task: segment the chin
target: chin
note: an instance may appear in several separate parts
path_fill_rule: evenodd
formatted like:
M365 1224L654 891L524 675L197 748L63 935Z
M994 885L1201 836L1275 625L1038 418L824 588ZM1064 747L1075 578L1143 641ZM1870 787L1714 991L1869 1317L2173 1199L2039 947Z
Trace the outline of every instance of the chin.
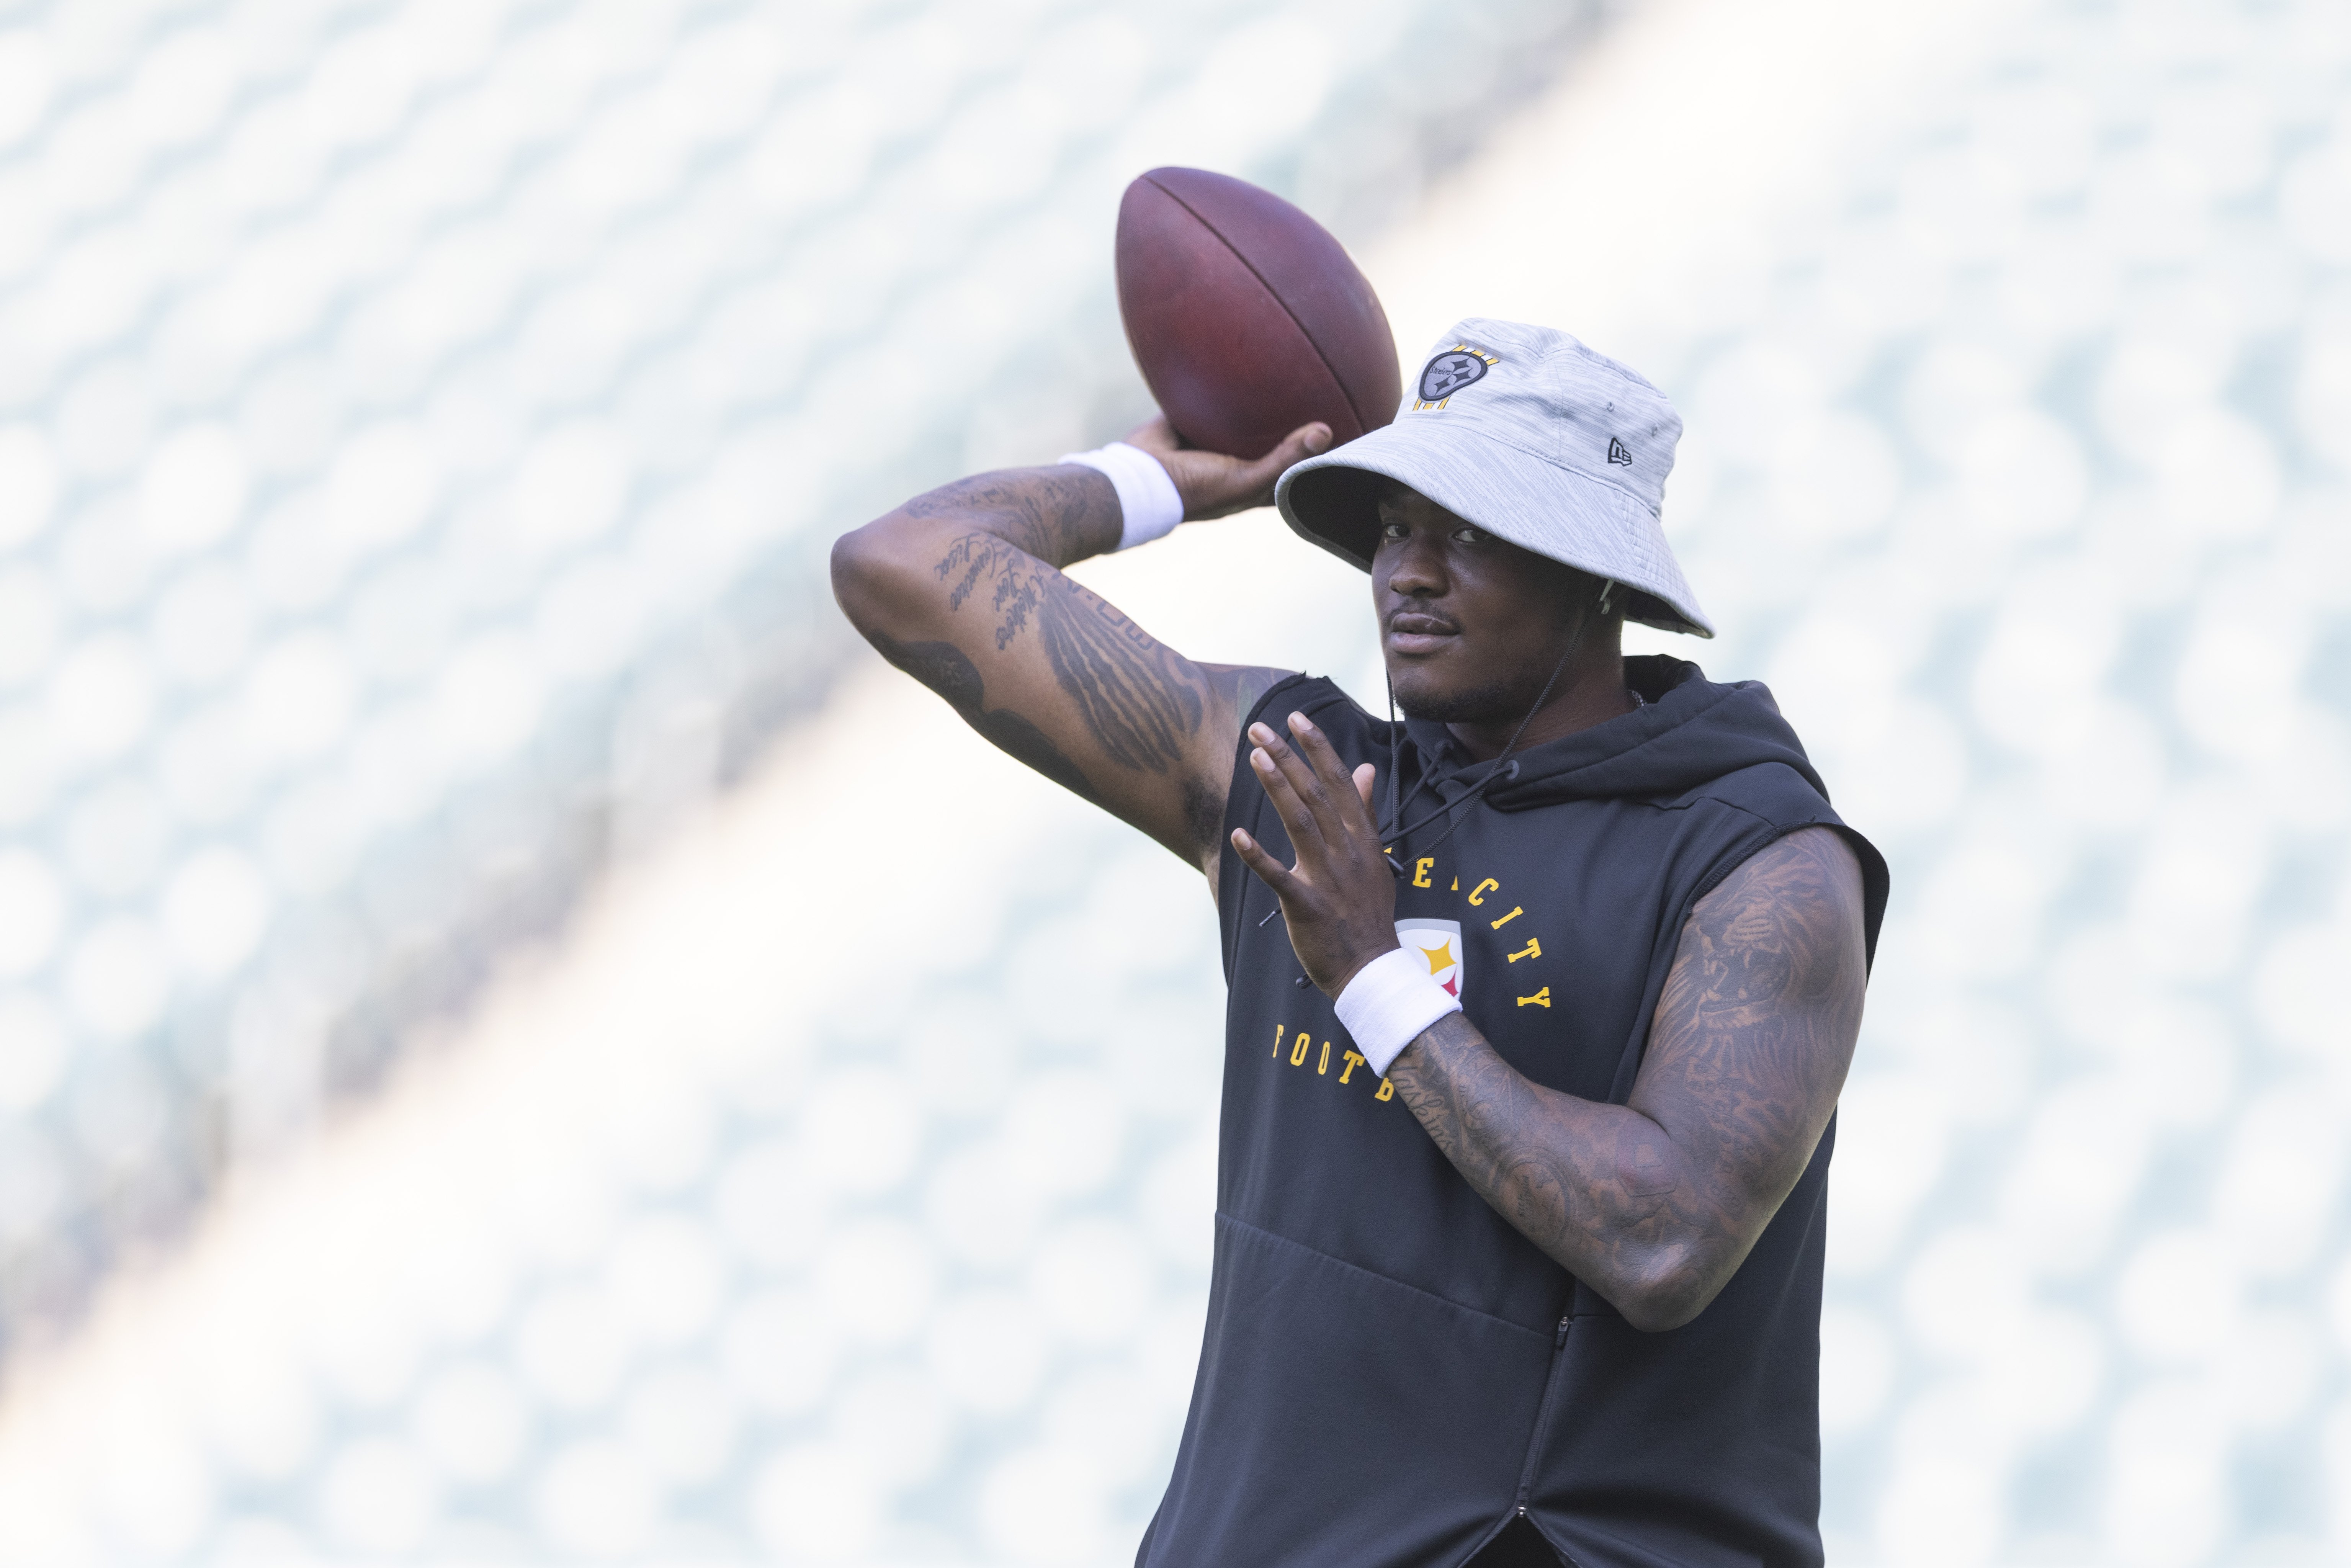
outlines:
M1461 685L1437 678L1434 672L1409 667L1391 673L1391 684L1397 707L1406 717L1434 722L1486 724L1507 721L1521 716L1515 709L1522 709L1528 705L1510 682L1489 682Z

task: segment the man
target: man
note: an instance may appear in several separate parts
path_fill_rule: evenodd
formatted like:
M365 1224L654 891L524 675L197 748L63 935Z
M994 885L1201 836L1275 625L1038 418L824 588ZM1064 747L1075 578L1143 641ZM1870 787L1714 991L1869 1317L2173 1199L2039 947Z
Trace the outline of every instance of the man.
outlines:
M1200 866L1217 901L1229 992L1216 1253L1206 1346L1172 1482L1137 1556L1143 1565L1616 1564L1818 1563L1817 1347L1828 1130L1855 1040L1886 880L1881 857L1837 820L1795 737L1759 684L1715 685L1685 662L1620 655L1623 619L1711 634L1662 536L1658 507L1681 424L1661 392L1562 333L1474 319L1443 340L1390 424L1333 452L1312 424L1257 462L1181 449L1163 421L1102 452L949 485L842 538L833 555L837 597L860 631L996 744ZM1379 722L1323 679L1186 661L1057 568L1267 497L1294 530L1367 570L1397 722Z

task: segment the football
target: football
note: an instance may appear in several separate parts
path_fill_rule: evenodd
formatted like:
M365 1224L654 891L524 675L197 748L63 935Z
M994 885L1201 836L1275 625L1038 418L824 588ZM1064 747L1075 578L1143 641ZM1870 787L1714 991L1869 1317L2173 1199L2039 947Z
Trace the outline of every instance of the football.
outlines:
M1124 193L1117 225L1114 258L1120 307L1129 342L1148 388L1180 435L1193 447L1252 458L1268 452L1299 425L1319 419L1331 426L1334 445L1390 423L1399 402L1400 374L1392 332L1374 290L1335 238L1298 207L1247 182L1201 170L1164 166L1136 178Z

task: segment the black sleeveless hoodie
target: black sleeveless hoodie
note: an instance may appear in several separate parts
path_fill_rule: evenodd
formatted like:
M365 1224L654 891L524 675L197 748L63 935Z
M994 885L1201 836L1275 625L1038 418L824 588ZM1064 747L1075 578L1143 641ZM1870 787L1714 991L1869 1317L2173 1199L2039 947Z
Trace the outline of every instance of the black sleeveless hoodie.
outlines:
M1739 1272L1697 1320L1667 1333L1643 1333L1513 1229L1455 1172L1389 1085L1364 1066L1325 998L1305 982L1272 897L1227 846L1218 906L1229 992L1213 1278L1203 1355L1170 1486L1138 1552L1138 1568L1456 1568L1520 1511L1571 1562L1586 1568L1820 1563L1817 1372L1825 1187L1835 1124ZM1488 766L1467 761L1440 725L1407 722L1399 763L1405 821L1437 815L1393 851L1404 866L1396 919L1498 1051L1534 1082L1593 1101L1623 1102L1639 1068L1652 1015L1690 907L1748 855L1791 831L1823 824L1844 832L1863 863L1872 951L1888 886L1883 858L1836 818L1801 745L1761 684L1713 685L1687 662L1635 657L1626 677L1650 706L1520 754L1479 800L1468 797ZM1324 680L1293 676L1267 694L1250 721L1307 712L1349 763L1375 762L1387 801L1390 730ZM1288 836L1247 765L1241 743L1224 828L1244 827L1287 862Z

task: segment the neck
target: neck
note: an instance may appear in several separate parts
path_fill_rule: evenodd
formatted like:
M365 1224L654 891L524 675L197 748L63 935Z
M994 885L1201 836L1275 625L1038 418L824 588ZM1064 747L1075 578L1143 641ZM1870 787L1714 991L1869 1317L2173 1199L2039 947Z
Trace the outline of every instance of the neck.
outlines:
M1518 737L1517 752L1553 740L1632 711L1635 706L1625 684L1622 655L1614 646L1573 658L1560 674L1552 693ZM1515 716L1500 723L1471 722L1447 723L1447 730L1473 760L1485 761L1499 756L1520 725Z

